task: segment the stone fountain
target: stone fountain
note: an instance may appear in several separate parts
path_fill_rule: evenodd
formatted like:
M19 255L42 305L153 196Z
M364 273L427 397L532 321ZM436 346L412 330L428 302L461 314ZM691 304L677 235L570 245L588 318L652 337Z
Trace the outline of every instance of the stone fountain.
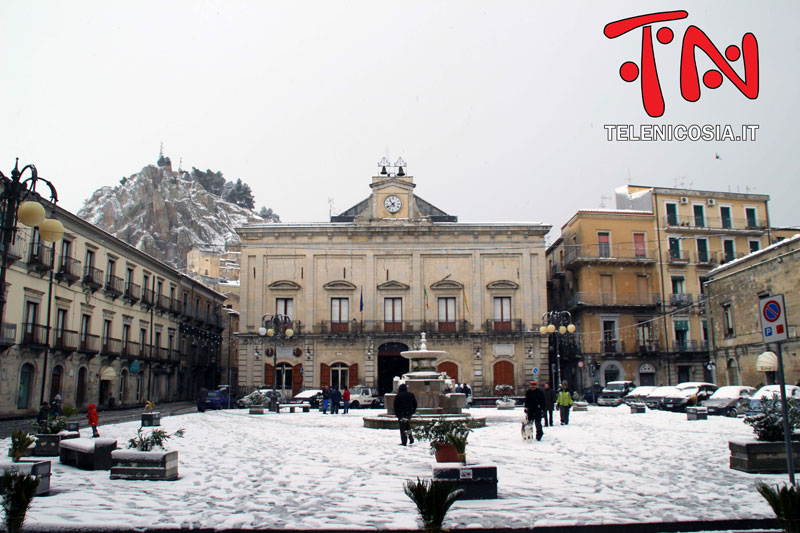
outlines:
M447 355L447 351L427 350L426 334L422 332L419 349L401 352L402 356L410 361L410 371L401 377L395 377L392 392L384 395L384 403L387 409L386 413L372 417L364 417L364 426L370 428L397 428L398 424L393 407L395 397L400 384L405 382L409 391L416 397L418 408L413 420L443 418L450 420L468 420L473 427L485 427L485 418L475 417L462 411L466 406L466 396L462 393L455 393L455 380L449 377L443 372L436 372L436 363L439 358Z

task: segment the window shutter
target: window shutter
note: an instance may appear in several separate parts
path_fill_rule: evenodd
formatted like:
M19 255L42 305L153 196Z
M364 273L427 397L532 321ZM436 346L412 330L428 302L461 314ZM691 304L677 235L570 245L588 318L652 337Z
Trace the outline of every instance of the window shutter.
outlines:
M321 363L320 368L320 387L329 387L330 385L331 372L330 371L330 366L324 363Z
M271 387L274 382L274 367L270 364L265 364L264 371L265 381L264 385L268 385Z
M349 373L348 383L348 387L351 388L356 386L359 384L358 375L358 363L353 363L355 364L350 365L348 375Z
M298 363L291 368L293 369L292 376L292 391L293 395L301 392L302 388L303 381L302 370L302 363Z

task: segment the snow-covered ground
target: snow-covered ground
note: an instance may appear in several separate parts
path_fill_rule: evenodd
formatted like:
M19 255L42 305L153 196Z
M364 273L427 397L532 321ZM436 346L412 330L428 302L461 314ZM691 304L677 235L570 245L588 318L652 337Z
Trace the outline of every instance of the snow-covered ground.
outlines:
M29 526L139 526L230 528L260 527L309 529L416 528L416 508L403 492L405 480L431 476L432 457L426 442L402 448L397 431L365 429L361 418L380 411L356 410L347 415L312 413L250 415L246 410L226 410L162 418L162 427L170 432L185 427L185 437L168 441L168 448L179 450L180 479L172 482L110 480L108 471L82 471L53 461L52 494L34 500L26 522ZM728 439L753 435L741 419L711 417L706 421L686 421L686 414L655 411L632 416L626 406L612 408L591 406L588 412L572 412L570 425L546 428L543 441L524 442L519 436L523 410L472 409L474 415L487 417L487 427L473 431L467 449L468 462L497 464L499 499L456 502L445 521L448 527L526 527L559 524L586 524L774 517L771 510L754 488L755 481L786 482L787 475L752 475L729 469ZM136 433L139 423L130 422L100 427L103 437L117 438L121 448Z

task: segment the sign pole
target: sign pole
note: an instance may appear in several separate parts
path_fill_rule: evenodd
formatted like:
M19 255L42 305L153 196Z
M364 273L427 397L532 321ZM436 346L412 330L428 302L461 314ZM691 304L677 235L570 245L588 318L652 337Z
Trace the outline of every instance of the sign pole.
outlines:
M780 389L785 448L787 457L787 466L790 482L794 487L795 483L795 474L793 462L791 434L789 423L788 410L785 387L785 380L782 357L782 342L777 343L777 352L778 374Z

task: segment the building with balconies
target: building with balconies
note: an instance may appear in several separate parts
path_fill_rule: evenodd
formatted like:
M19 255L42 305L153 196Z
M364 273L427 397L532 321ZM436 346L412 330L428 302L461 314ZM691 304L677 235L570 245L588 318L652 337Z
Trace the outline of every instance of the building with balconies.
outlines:
M332 385L342 388L358 384L377 387L382 394L391 390L393 378L409 370L408 362L399 353L415 348L423 332L428 334L428 348L449 352L437 368L460 382L467 382L477 394L494 394L495 385L513 385L520 394L536 370L543 379L549 378L545 339L537 332L541 315L546 311L544 237L551 227L540 223L463 223L414 194L414 179L404 174L401 165L396 173L385 172L372 178L370 196L327 222L302 224L274 223L237 228L241 241L240 320L238 372L240 387L248 389L275 382L287 396L304 389ZM257 334L264 315L277 313L291 316L294 336L281 344ZM277 369L270 353L277 347Z

